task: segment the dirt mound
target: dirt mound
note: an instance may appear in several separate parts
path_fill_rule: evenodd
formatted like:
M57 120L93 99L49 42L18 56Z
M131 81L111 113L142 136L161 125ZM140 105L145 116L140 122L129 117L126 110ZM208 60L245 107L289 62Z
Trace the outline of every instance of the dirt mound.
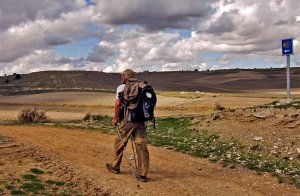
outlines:
M280 148L290 146L287 151L291 151L289 155L296 157L298 154L296 149L300 147L299 136L300 138L300 118L299 109L295 109L291 108L287 109L265 108L252 108L250 109L238 109L231 112L221 112L206 116L199 117L194 119L197 129L205 129L209 131L219 133L221 137L230 138L234 138L241 142L249 145L253 145L260 142L271 148L277 145L277 150L281 152Z

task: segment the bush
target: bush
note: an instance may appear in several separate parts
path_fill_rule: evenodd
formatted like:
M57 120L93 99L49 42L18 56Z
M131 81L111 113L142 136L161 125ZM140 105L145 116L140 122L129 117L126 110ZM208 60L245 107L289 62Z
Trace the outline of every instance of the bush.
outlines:
M223 106L222 107L220 103L215 103L215 109L217 110L221 110L221 111L225 109Z
M97 121L102 120L106 118L108 117L106 116L105 116L97 114L91 115L93 114L88 113L84 116L83 121Z
M48 120L45 111L39 111L35 108L30 108L22 110L18 116L19 122L24 123L33 123L44 122Z
M87 121L91 119L91 114L89 113L85 115L83 119L83 121Z

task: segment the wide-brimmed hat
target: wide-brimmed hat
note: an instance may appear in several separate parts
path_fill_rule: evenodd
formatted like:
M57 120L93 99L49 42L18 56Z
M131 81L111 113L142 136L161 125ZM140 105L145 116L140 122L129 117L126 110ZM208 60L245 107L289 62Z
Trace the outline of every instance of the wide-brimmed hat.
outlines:
M130 81L137 81L137 79L135 77L135 72L134 71L130 69L128 69L124 70L121 74L122 75L127 79Z

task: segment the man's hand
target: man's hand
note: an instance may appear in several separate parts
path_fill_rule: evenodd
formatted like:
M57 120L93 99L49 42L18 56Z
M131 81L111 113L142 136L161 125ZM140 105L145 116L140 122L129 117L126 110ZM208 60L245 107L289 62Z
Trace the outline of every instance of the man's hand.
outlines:
M118 121L119 120L114 118L112 121L112 125L115 126L117 125Z

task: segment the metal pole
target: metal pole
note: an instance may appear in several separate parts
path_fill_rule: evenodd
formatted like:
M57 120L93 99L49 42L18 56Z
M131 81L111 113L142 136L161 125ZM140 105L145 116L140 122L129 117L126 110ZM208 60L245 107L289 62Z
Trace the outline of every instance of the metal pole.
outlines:
M136 153L135 142L133 137L132 134L130 138L131 138L132 148L134 157L136 172L137 170L137 166Z
M290 103L291 99L290 94L290 55L287 55L287 73L286 71L287 77L287 103Z
M126 146L124 142L120 132L119 127L118 125L114 126L116 127L118 136L119 136L119 138L121 141L124 148L123 152L124 152L125 157L132 171L133 176L136 180L137 184L137 187L140 188L140 186L138 180L136 176L137 176L135 171L134 170L134 169L130 161L129 156L129 155L126 150Z

